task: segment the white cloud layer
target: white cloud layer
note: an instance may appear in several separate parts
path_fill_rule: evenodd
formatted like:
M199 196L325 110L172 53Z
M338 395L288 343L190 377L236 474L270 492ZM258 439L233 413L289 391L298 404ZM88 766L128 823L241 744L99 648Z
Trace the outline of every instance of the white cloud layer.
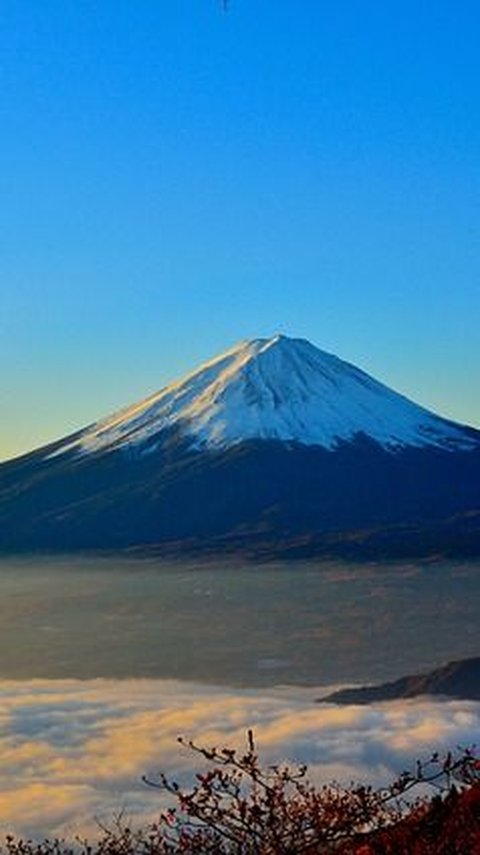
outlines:
M134 822L157 816L161 797L142 783L141 775L164 771L187 784L199 760L177 745L178 735L194 738L202 744L243 745L247 727L253 727L263 760L268 761L308 762L312 780L364 780L381 785L433 749L474 744L480 723L480 703L457 701L442 702L424 699L365 707L320 705L313 702L317 692L299 689L266 692L229 690L172 681L148 680L37 681L0 683L2 702L0 720L0 837L10 832L33 837L96 833L96 818L107 824L122 810Z

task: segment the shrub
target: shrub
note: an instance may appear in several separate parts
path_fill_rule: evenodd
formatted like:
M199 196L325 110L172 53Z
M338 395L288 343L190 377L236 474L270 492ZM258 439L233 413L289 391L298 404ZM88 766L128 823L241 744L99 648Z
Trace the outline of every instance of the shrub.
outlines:
M163 774L156 780L145 780L149 786L167 791L173 799L173 805L162 813L158 822L135 832L118 821L112 829L104 829L98 842L79 841L72 847L58 840L36 843L7 838L4 855L143 855L304 855L322 855L329 852L338 855L480 855L480 763L470 749L455 756L434 754L425 762L418 762L414 773L404 772L389 787L378 789L363 785L340 786L334 783L316 788L307 781L305 765L295 768L284 765L261 767L252 734L249 730L245 752L223 747L207 748L179 739L209 764L206 771L197 773L194 787L187 791ZM435 795L415 797L414 792L419 786L435 788Z

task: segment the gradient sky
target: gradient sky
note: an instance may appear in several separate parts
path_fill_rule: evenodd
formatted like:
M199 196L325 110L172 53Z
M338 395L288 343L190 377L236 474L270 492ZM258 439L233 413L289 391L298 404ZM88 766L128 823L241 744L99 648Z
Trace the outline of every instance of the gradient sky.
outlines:
M0 23L0 361L0 458L6 458L60 436L150 392L239 339L280 332L306 337L442 414L480 426L480 71L479 67L480 9L477 2L375 2L304 0L231 0L227 15L217 0L3 0Z

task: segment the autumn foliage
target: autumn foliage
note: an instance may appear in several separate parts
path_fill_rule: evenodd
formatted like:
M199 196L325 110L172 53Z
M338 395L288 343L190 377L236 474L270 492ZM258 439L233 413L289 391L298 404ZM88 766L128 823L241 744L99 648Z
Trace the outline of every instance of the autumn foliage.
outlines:
M164 775L145 783L170 794L172 805L162 813L158 821L145 829L135 831L124 826L120 820L110 829L104 829L98 842L78 841L73 847L56 840L37 843L7 838L3 855L130 855L315 855L334 853L338 855L480 855L480 762L471 749L443 756L435 753L424 762L418 761L414 772L404 772L386 788L378 789L363 785L342 787L334 783L317 788L308 782L306 766L294 768L283 765L263 767L259 760L252 733L248 732L246 750L238 752L230 748L206 748L180 740L200 756L202 766L207 761L206 770L198 773L193 787L187 791Z

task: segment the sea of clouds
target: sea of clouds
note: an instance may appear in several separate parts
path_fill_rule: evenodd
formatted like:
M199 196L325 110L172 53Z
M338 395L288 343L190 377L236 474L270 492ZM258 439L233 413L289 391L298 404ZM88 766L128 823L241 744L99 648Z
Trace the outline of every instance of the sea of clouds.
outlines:
M143 774L154 778L161 769L185 786L199 767L199 759L177 743L178 735L194 739L203 745L243 746L247 728L253 727L262 759L267 763L283 760L309 764L309 778L315 781L338 780L345 783L358 779L381 786L436 748L473 745L480 726L480 703L423 699L366 706L339 707L314 703L317 692L310 689L232 690L169 680L37 680L33 681L3 681L0 685L2 700L0 716L0 838L9 832L36 838L58 835L70 838L78 834L97 834L100 824L109 826L121 811L125 820L136 824L156 817L161 807L161 794L142 783Z

